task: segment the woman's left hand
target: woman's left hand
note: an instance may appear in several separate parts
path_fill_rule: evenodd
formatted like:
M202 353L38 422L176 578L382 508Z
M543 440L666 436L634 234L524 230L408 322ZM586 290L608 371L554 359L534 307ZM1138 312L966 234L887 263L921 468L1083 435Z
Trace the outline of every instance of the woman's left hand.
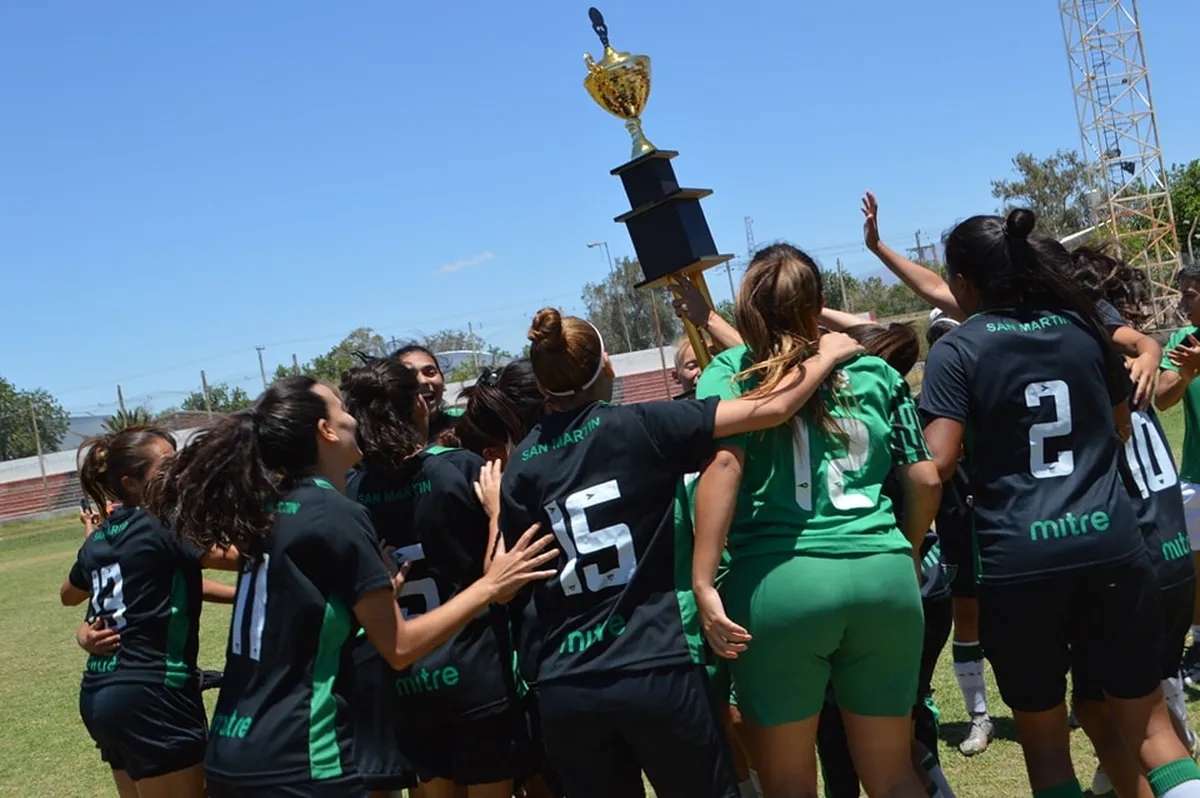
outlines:
M693 590L699 612L703 632L710 646L718 656L728 659L734 659L747 648L747 643L752 639L750 634L743 628L729 619L725 612L721 598L715 587L710 586Z
M502 471L502 463L498 460L493 460L486 463L481 470L479 478L473 485L475 493L490 520L498 520L500 508L500 490Z
M1149 353L1147 353L1126 361L1130 376L1135 384L1134 402L1134 409L1144 410L1148 405L1154 393L1155 387L1155 381L1159 370L1160 360Z

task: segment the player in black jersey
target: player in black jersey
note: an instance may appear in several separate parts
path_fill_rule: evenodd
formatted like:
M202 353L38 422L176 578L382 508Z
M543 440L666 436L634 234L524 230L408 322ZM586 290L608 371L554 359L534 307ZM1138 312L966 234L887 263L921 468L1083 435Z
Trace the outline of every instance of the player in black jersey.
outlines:
M360 458L354 418L345 412L336 390L303 375L275 382L248 410L227 416L199 434L172 461L150 505L178 534L202 547L234 544L242 554L223 682L212 723L206 766L210 797L269 798L363 796L365 790L354 760L351 712L353 636L358 624L391 667L403 670L444 643L492 603L507 600L525 583L552 574L537 569L554 556L531 528L509 552L494 558L485 576L436 609L413 619L404 619L394 597L403 580L390 578L366 509L343 496L346 473Z
M462 408L448 406L445 401L445 378L440 364L435 354L426 347L414 343L402 347L393 352L390 356L412 370L417 375L421 385L421 390L430 412L430 442L453 446L458 444L455 428L462 413Z
M737 793L727 747L705 678L703 644L688 583L692 540L675 539L675 493L684 474L697 471L714 450L716 437L778 425L792 416L841 359L861 350L846 337L832 334L822 339L821 353L806 361L802 375L787 375L784 388L757 402L677 401L614 407L601 401L611 395L612 370L599 333L589 322L546 308L536 314L529 334L535 375L552 409L514 450L504 473L500 525L511 545L511 525L546 520L562 548L559 574L534 589L540 647L539 698L549 762L571 798L643 796L643 769L660 798L736 797Z
M1164 694L1177 735L1190 749L1194 743L1188 723L1179 666L1193 611L1195 591L1195 569L1190 552L1179 476L1165 434L1150 402L1137 406L1137 397L1131 394L1133 433L1120 452L1122 472L1137 515L1137 521L1158 578L1165 617L1165 641L1161 661ZM1121 350L1156 362L1162 358L1157 343L1130 326L1143 318L1136 299L1141 282L1128 266L1100 250L1083 246L1072 253L1068 275L1095 304L1101 321ZM1102 691L1086 680L1086 674L1076 674L1073 683L1076 712L1102 763L1093 782L1093 793L1104 794L1116 787L1118 794L1131 795L1147 789L1137 760L1123 744L1108 718Z
M1033 232L1034 214L1020 209L1006 217L978 216L961 223L945 239L945 253L954 297L970 318L929 352L920 407L932 419L925 433L944 480L952 474L964 445L974 501L982 644L991 661L1001 693L1014 712L1035 796L1082 796L1070 759L1064 678L1069 669L1088 674L1103 691L1125 744L1140 754L1156 795L1200 795L1200 773L1173 732L1159 684L1162 619L1158 588L1130 501L1119 479L1117 430L1129 437L1128 375L1089 303L1063 274L1068 253L1056 240Z
M84 491L100 509L102 522L83 544L60 594L65 606L88 602L87 623L113 630L120 636L119 648L89 656L80 689L81 718L113 772L121 798L204 798L203 766L207 726L197 673L198 627L202 600L232 602L232 589L202 579L201 567L236 568L236 555L210 554L178 540L142 507L146 487L164 459L176 450L171 434L155 427L134 427L87 441L81 447L80 478ZM108 501L120 501L120 506L109 515Z
M453 598L483 576L489 548L489 518L473 488L485 463L477 453L427 444L429 413L413 371L392 359L378 359L344 373L341 387L348 412L356 418L364 462L347 483L347 496L366 507L380 539L409 570L398 601L406 617L415 618ZM359 707L360 714L390 714L399 733L400 747L415 764L425 798L453 798L456 784L467 786L471 798L510 798L517 766L528 745L523 709L519 705L507 615L498 608L487 608L448 641L403 671L393 672L371 648L357 658L359 675L378 683L373 707ZM399 785L367 784L374 789L389 790ZM386 718L374 728L387 728Z

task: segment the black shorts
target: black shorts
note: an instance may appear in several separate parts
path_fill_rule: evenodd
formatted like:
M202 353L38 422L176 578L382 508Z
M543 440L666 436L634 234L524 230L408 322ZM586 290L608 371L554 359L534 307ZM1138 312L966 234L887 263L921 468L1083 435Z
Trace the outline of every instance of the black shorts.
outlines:
M1194 578L1163 590L1161 597L1164 613L1164 642L1163 642L1160 674L1162 679L1175 678L1179 676L1183 654L1188 633L1193 621L1194 603L1196 587Z
M952 606L948 599L923 602L925 621L924 639L916 700L913 710L914 737L938 760L938 729L937 720L927 700L932 694L932 680L936 666L950 634L952 623ZM819 759L827 798L857 798L860 794L860 783L849 749L844 724L831 684L819 717L817 739Z
M972 551L971 531L963 529L949 530L944 536L939 528L939 543L942 559L942 566L949 582L951 595L955 598L966 599L976 598L978 589L974 568L974 555Z
M360 777L354 776L321 781L287 785L265 786L242 786L214 780L210 777L207 781L208 798L366 798L366 789Z
M204 761L207 741L207 719L198 686L194 683L183 689L174 689L159 685L123 683L81 689L79 701L80 714L86 728L100 750L102 758L112 769L126 772L134 781L161 776L192 767Z
M395 674L386 661L371 650L359 648L355 650L355 695L351 705L354 715L355 761L366 788L375 791L395 791L415 786L417 781L416 771L408 758L402 751L398 730L402 719L396 709Z
M1046 578L1005 585L980 585L980 640L990 662L1001 696L1013 711L1038 712L1050 710L1065 701L1067 672L1071 671L1078 699L1107 695L1128 699L1144 697L1159 686L1164 623L1160 591L1148 557L1144 554L1131 562L1113 566L1092 566Z
M548 765L561 781L564 792L571 798L612 798L643 795L643 770L659 798L737 798L738 794L729 745L702 665L686 665L629 673L597 674L539 684L539 698Z
M462 785L486 784L521 778L529 773L529 737L528 718L522 706L516 705L481 718L460 720L432 726L411 727L402 725L398 733L399 745L409 757L421 783L437 778L449 780Z

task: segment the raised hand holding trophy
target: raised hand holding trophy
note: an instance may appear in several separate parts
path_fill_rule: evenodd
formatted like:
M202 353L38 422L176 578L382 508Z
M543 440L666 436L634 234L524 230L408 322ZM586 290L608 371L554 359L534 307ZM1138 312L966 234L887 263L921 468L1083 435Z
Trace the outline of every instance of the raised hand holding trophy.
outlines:
M662 287L673 278L690 279L712 303L702 272L732 259L734 255L718 253L699 201L713 192L709 189L681 188L670 162L679 152L656 149L644 136L640 117L650 93L650 60L648 56L616 51L610 46L607 27L601 14L595 7L588 11L593 28L605 50L600 62L585 54L588 73L583 83L591 98L606 111L624 120L633 141L632 160L610 171L620 177L632 209L613 220L626 225L645 279L635 287ZM710 359L702 334L685 318L684 326L700 367L706 366Z

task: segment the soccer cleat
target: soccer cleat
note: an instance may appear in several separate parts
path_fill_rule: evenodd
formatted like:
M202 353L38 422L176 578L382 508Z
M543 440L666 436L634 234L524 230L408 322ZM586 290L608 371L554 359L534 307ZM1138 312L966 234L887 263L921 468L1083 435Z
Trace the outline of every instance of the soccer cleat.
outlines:
M973 756L986 750L993 735L993 723L989 716L985 715L972 717L971 725L968 735L960 743L958 747L960 752L966 756Z
M1104 770L1103 765L1098 764L1092 782L1091 789L1091 793L1096 796L1104 796L1114 794L1114 790Z

